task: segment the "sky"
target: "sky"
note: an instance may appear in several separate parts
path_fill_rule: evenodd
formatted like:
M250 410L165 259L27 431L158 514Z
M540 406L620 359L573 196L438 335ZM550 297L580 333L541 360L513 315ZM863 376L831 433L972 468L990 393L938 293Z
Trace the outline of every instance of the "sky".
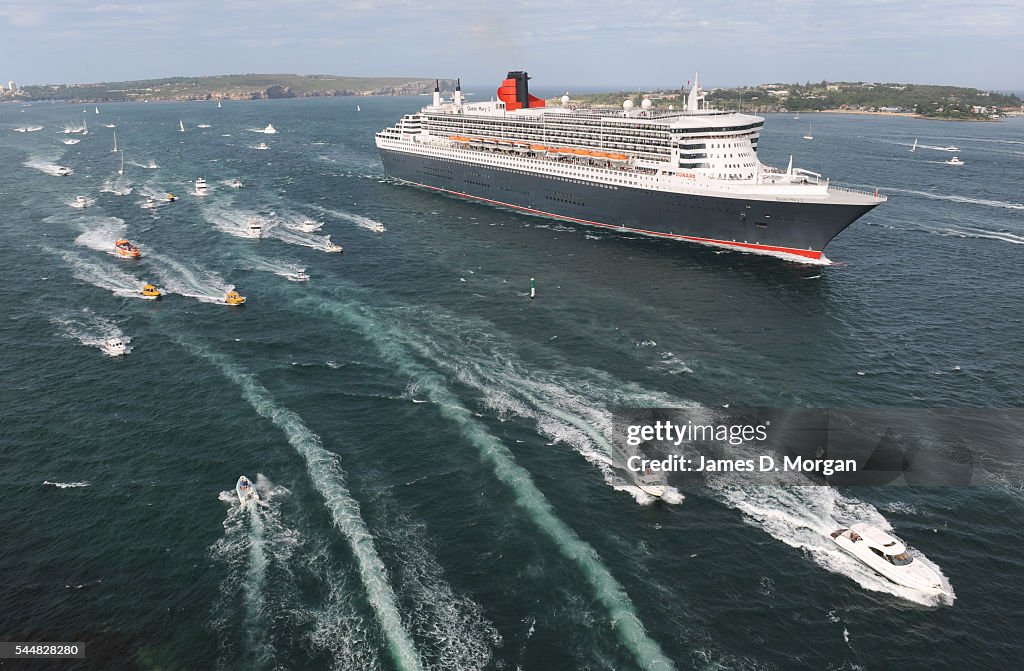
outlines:
M508 70L529 70L533 87L569 89L679 87L699 71L706 87L779 82L838 80L947 84L1002 90L1024 90L1024 0L991 0L983 3L960 0L745 0L721 1L625 0L353 0L248 0L105 2L70 0L0 0L0 82L31 84L113 81L166 77L248 73L280 73L461 78L470 85L496 86Z

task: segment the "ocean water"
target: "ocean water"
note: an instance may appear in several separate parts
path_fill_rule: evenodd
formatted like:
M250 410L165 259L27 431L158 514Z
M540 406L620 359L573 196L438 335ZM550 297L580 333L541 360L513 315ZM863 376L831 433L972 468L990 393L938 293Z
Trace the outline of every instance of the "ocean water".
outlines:
M759 488L739 483L683 490L672 501L653 503L607 468L610 411L619 406L1014 407L1023 406L1024 122L962 123L833 115L770 115L760 144L762 161L820 171L839 184L879 190L891 197L829 245L830 268L804 266L770 258L576 227L429 193L386 179L373 146L373 133L424 102L414 97L171 104L107 104L88 114L89 135L62 135L84 117L76 105L0 105L0 306L0 497L0 636L5 640L85 640L92 669L912 669L1014 667L1019 659L1022 500L1019 486L943 488ZM927 600L892 585L836 551L821 532L858 518L891 527L943 573L955 597ZM254 479L266 505L239 510L231 490L242 472ZM944 166L948 153L909 149L916 137L921 144L959 145L963 167ZM144 257L132 262L110 254L113 239L124 236L141 246ZM131 340L127 357L108 357L97 346L113 334ZM133 293L148 280L165 290L163 301L143 302ZM266 239L246 239L241 230L255 216L270 225ZM249 298L242 309L216 303L232 287ZM168 192L180 200L144 210L145 197ZM127 168L120 178L110 127L114 123ZM212 185L205 198L190 193L199 175ZM308 217L324 223L314 234L293 227ZM325 236L345 247L342 255L323 252ZM85 210L68 207L78 194L93 201ZM312 277L303 284L286 278L300 268ZM530 277L537 278L538 298L528 300ZM813 120L814 142L799 139Z

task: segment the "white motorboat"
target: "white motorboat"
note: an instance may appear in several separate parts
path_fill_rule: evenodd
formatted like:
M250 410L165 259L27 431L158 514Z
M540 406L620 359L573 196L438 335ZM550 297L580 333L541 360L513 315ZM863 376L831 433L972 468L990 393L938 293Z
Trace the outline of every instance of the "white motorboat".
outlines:
M209 125L211 124L197 124L197 128L201 128L204 129L212 127Z
M376 233L382 233L386 232L386 228L382 223L378 222L371 222L373 223L369 226L369 230Z
M958 156L953 156L952 158L944 162L945 164L950 165L958 166L965 165L965 162L958 158Z
M204 196L208 194L208 186L207 182L204 177L196 178L195 185L195 194L198 196Z
M236 484L236 493L239 499L240 504L243 508L249 501L259 501L260 498L253 484L245 475L241 475Z
M269 149L268 145L266 143L262 142L257 146L257 149L261 150L265 150Z
M268 125L261 131L267 134L273 134L277 133L276 129L272 126L274 125L268 123Z
M84 196L78 195L75 199L71 204L71 206L76 208L83 209L89 206L89 202Z
M81 141L78 139L72 139L68 139L62 140L63 143L67 145L74 145L79 143Z
M111 356L124 356L127 352L126 343L119 337L113 337L107 339L100 345L100 349L105 353Z
M244 186L242 182L238 179L236 178L230 183L230 187L233 188L241 188Z
M297 282L305 282L309 280L310 276L303 271L305 270L298 270L294 272L284 276L290 281Z
M856 523L845 529L840 529L832 533L831 537L838 546L884 577L897 584L931 594L948 594L936 572L913 557L909 552L903 542L880 529L865 523Z
M332 253L339 253L343 252L343 246L336 244L331 241L328 235L325 240L324 247L325 251Z
M256 238L262 238L264 230L262 223L258 218L250 218L246 227L246 233L249 237Z
M66 176L71 174L71 170L65 166L56 166L55 171L56 176Z
M141 208L146 209L152 209L156 207L156 202L152 196L147 196L146 200L140 205Z
M300 224L294 228L303 232L311 233L317 231L323 225L322 222L318 222L310 219L306 219Z
M951 145L940 149L944 151L951 152L958 152L959 148L956 146Z

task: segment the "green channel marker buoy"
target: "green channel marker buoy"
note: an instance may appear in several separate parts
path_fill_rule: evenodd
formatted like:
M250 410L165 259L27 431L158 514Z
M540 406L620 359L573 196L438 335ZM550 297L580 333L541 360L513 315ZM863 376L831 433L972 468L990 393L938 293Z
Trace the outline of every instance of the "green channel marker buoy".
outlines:
M535 278L531 277L530 284L530 296L531 300L535 299L536 291L536 282Z

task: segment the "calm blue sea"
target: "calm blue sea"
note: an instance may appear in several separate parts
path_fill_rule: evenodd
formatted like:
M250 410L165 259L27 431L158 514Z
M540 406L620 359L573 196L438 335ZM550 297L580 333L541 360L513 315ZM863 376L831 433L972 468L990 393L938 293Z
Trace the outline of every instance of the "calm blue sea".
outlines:
M0 640L85 640L93 669L908 669L1011 668L1019 665L1023 575L1020 489L702 486L659 504L629 490L607 464L611 410L619 406L1021 407L1024 370L1024 121L961 123L836 115L769 115L759 148L762 162L819 170L836 183L884 192L890 200L843 232L826 251L836 265L825 268L665 241L594 231L428 193L384 177L372 134L424 103L412 97L161 104L0 105ZM840 554L821 532L856 519L890 527L944 574L956 597L942 601L913 596ZM255 481L266 505L239 510L232 487L243 472ZM110 254L120 236L139 244L144 257L134 262ZM131 340L127 357L107 357L98 346L112 335ZM957 144L966 166L947 167L945 152L909 148ZM242 237L252 217L273 224L262 241ZM160 285L166 297L149 303L134 294L145 281ZM216 303L232 286L249 298L241 309ZM180 199L147 210L140 205L169 191ZM190 193L200 175L212 185L205 198ZM323 252L326 236L346 249L341 255ZM61 133L86 118L89 135ZM297 229L306 218L323 224L313 233ZM287 278L301 268L312 278L303 284ZM538 300L528 300L530 277L537 278ZM800 140L813 120L815 141ZM78 194L92 206L69 207Z

